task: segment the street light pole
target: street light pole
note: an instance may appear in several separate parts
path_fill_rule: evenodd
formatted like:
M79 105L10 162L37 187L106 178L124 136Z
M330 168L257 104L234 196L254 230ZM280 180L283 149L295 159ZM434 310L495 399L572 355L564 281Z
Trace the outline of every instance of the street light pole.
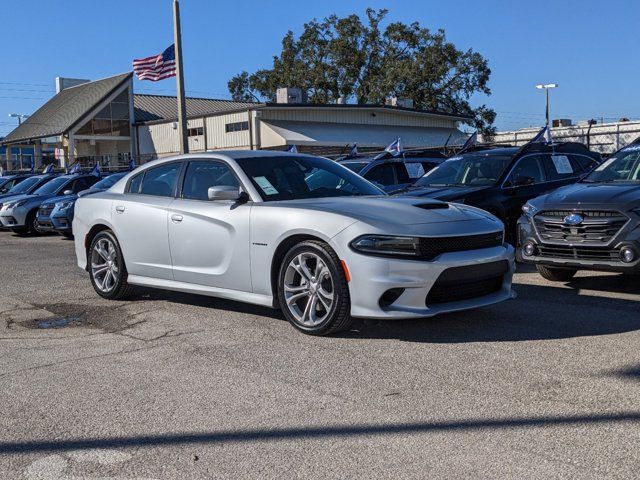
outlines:
M545 115L546 119L546 126L548 130L550 122L549 103L549 90L553 88L557 88L559 84L555 84L551 83L549 84L540 84L536 85L537 90L538 89L545 89L546 105Z

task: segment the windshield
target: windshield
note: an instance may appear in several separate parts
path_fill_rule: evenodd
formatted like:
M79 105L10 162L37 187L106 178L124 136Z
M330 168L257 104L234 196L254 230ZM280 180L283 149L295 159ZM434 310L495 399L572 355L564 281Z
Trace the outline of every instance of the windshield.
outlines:
M414 185L423 187L428 186L486 186L495 185L511 162L512 157L508 155L477 155L467 155L450 158L424 175Z
M589 182L607 183L614 182L640 182L640 147L631 147L620 152L606 161L586 177L584 181Z
M125 174L112 174L96 183L89 188L93 189L108 189L120 180Z
M339 163L343 166L356 173L358 173L368 164L365 162L342 162L344 163Z
M13 187L8 193L13 194L26 193L42 179L38 177L31 177L24 180L18 184Z
M282 157L266 157L238 159L237 162L251 180L263 199L269 201L346 196L375 195L384 195L384 193L372 184L335 162L319 157L306 157L284 156Z
M57 177L43 185L33 192L35 194L50 194L54 193L70 179L63 177Z

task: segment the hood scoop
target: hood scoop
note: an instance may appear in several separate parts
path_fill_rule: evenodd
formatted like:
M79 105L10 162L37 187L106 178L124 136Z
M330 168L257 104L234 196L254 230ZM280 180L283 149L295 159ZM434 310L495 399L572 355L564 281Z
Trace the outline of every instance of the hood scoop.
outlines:
M414 205L415 207L420 208L426 210L440 210L447 209L449 208L449 204L445 203L426 203L424 204L418 204Z

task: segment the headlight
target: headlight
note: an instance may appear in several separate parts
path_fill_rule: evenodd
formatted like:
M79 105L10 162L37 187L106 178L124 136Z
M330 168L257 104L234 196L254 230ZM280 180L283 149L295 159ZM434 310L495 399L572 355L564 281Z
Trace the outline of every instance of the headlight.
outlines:
M71 208L74 204L76 202L70 201L66 201L62 202L56 203L56 207L60 210L65 210Z
M28 201L26 198L25 200L21 200L16 202L12 202L5 204L5 208L8 209L16 208L21 206L27 203Z
M537 212L538 208L533 205L529 202L527 202L522 208L523 213L527 216L530 217L534 216Z
M380 255L410 257L416 257L420 256L420 242L418 238L414 237L391 236L381 235L364 235L353 240L350 245L356 251L369 254Z

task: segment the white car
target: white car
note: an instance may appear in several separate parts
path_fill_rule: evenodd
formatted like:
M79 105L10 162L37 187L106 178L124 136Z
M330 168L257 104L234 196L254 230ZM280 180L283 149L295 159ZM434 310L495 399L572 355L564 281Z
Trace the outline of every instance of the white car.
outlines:
M324 335L347 329L353 317L388 319L417 318L489 305L511 298L511 279L515 266L513 248L503 241L503 224L493 216L477 208L417 198L386 196L376 187L336 162L308 155L261 151L235 151L184 155L150 162L125 176L108 191L77 199L73 229L78 266L88 271L94 288L101 297L112 299L125 297L135 285L214 296L279 308L294 327L308 334Z

